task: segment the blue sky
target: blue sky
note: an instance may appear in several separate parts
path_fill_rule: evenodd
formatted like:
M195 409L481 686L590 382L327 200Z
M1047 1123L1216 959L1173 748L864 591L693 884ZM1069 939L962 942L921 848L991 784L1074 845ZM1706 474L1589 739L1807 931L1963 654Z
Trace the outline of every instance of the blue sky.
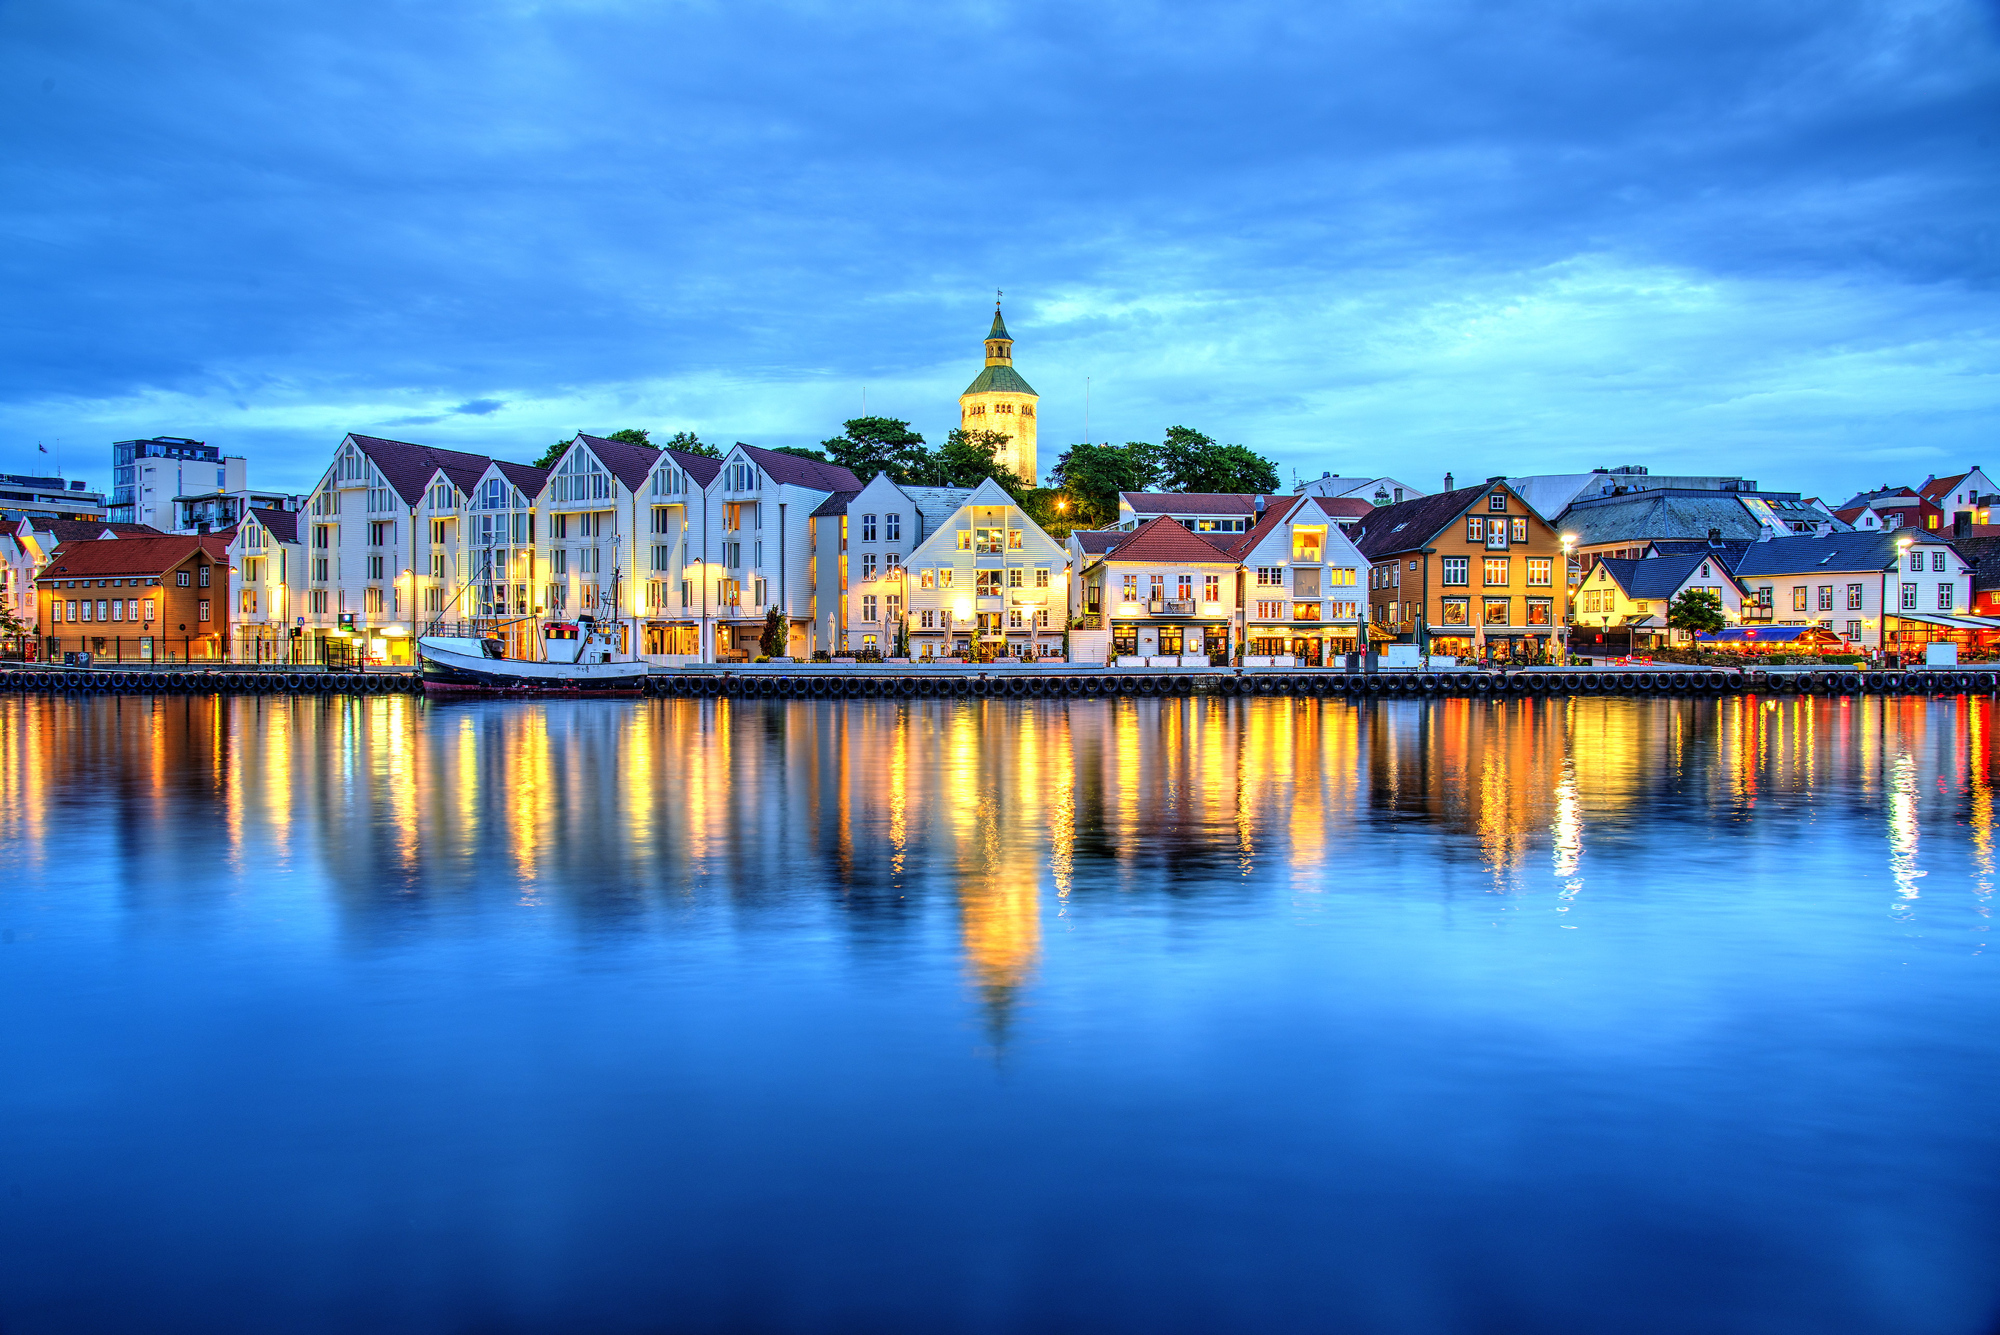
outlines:
M995 288L1004 288L1020 369L1042 394L1043 455L1083 436L1087 377L1093 439L1156 439L1175 422L1254 447L1304 475L1393 473L1411 482L1645 462L1657 471L1723 471L1824 495L2000 461L1993 434L2000 400L2000 57L1994 4L1700 3L757 4L0 0L0 340L0 468L34 468L34 441L61 442L67 472L105 483L113 438L194 435L250 457L258 485L307 485L347 429L526 459L570 431L637 425L768 445L814 443L866 404L941 439L975 370Z

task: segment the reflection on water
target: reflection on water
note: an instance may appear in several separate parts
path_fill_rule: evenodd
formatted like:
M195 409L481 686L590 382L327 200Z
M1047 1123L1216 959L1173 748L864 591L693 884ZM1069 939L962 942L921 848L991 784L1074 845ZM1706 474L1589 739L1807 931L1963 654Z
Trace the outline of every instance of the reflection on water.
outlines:
M1975 1329L1988 1291L1942 1275L1955 1252L1989 1245L1993 1138L1968 1112L1994 1093L1982 956L1993 885L1992 702L1913 699L1432 701L734 702L431 705L405 698L35 698L0 699L0 844L17 876L0 900L14 953L6 997L36 1015L16 1041L15 1152L43 1165L47 1216L10 1212L1 1242L33 1239L9 1333L131 1315L85 1280L94 1230L167 1252L151 1170L83 1187L93 1156L54 1129L78 1117L131 1168L154 1156L148 1108L165 1100L195 1125L235 1123L224 1093L287 1119L332 1118L334 1141L282 1148L288 1181L322 1184L428 1144L439 1232L419 1241L481 1281L378 1272L300 1279L294 1252L214 1259L249 1222L222 1205L187 1226L204 1245L135 1277L131 1300L214 1330L366 1319L383 1329L555 1329L586 1307L605 1328L1296 1328L1302 1313L1343 1329ZM291 1013L323 1102L304 1112L270 1085L180 1084L96 1065L155 1010L183 1021L142 1043L144 1064L259 1066L273 1051L235 1028L263 1004ZM297 1251L368 1248L411 1187L395 1175L306 1203L258 1178L244 1199L290 1202L275 1228ZM1516 1229L1533 1220L1573 1244L1561 1284L1505 1275ZM640 1204L617 1194L673 1124L708 1148ZM896 1267L792 1222L865 1216L886 1248L929 1258L921 1282ZM1935 1244L1939 1218L1956 1228L1922 1301L1882 1279L1878 1262ZM492 1094L476 1111L406 1093L439 1069ZM186 1153L228 1165L260 1152L195 1130ZM1850 1212L1795 1196L1852 1170ZM572 1123L625 1154L602 1161L549 1135ZM858 1158L804 1147L851 1116ZM1828 1253L1852 1272L1829 1290L1799 1278ZM1741 1155L1754 1145L1770 1196L1745 1193ZM648 1268L618 1250L636 1237L672 1259ZM1897 1209L1906 1241L1871 1252ZM1545 1161L1534 1135L1559 1134L1566 1154ZM538 1274L523 1290L497 1257Z

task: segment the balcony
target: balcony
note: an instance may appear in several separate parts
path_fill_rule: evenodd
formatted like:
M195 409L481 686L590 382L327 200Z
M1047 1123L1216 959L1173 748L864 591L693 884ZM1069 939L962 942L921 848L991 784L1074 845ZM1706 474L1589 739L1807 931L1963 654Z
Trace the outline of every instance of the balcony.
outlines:
M1151 614L1162 615L1177 615L1190 616L1195 614L1197 604L1192 600L1182 600L1158 598L1149 601L1147 609Z

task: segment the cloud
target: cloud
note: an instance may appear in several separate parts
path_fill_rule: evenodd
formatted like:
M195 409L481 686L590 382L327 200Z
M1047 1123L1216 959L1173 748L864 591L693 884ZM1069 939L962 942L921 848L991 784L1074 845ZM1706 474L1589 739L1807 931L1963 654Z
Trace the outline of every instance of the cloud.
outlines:
M439 4L149 5L84 0L0 9L0 103L11 145L1 164L0 442L181 433L223 440L274 485L316 473L342 430L424 428L426 439L526 459L582 422L811 444L868 403L941 435L973 371L993 287L1005 287L1023 373L1044 393L1043 436L1063 440L1093 436L1149 439L1179 420L1264 450L1301 471L1533 472L1625 462L1731 472L1820 492L1876 481L1886 456L1919 473L1969 461L2000 399L1992 313L2000 69L1989 12L1971 3L1288 4Z

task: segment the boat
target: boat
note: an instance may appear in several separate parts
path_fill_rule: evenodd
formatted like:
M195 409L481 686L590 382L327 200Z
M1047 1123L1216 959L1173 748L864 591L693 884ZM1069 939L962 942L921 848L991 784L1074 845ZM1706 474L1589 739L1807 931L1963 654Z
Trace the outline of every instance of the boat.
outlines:
M582 617L572 622L550 621L539 627L545 658L535 660L506 657L504 641L494 637L424 636L417 640L420 677L426 694L451 695L563 696L572 697L643 695L649 664L619 654L615 630L602 629L592 618Z

